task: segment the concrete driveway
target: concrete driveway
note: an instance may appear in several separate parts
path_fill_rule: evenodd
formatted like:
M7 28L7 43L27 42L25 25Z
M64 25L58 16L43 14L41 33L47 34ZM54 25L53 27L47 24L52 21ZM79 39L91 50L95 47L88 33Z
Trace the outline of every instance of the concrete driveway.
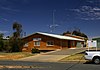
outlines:
M85 48L77 48L73 49L67 49L54 51L45 53L42 53L37 55L24 58L19 59L19 61L29 61L42 62L57 62L63 58L67 57L73 54L81 52L85 50Z
M29 61L42 62L56 62L63 58L69 56L67 55L49 55L37 54L39 55L29 57L23 58L18 60L23 61Z

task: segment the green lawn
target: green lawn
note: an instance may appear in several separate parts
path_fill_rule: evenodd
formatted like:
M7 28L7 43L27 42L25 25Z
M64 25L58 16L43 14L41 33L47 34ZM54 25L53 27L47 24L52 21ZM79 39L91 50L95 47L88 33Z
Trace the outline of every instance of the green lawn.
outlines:
M26 57L33 56L37 54L33 54L28 52L18 52L16 53L0 53L0 60L13 60Z

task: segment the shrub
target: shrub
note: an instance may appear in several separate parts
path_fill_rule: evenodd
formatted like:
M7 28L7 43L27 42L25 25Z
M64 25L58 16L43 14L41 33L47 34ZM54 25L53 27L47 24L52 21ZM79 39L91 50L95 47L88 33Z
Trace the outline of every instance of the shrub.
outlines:
M34 53L40 53L40 51L38 49L34 48L32 48L31 52Z

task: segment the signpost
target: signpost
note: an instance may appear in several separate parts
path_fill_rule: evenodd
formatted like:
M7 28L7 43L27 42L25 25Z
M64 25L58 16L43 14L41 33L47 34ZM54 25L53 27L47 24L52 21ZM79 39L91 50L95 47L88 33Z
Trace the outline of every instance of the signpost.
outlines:
M92 41L88 41L88 52L90 47L95 47L97 52L97 41L95 40L90 40Z

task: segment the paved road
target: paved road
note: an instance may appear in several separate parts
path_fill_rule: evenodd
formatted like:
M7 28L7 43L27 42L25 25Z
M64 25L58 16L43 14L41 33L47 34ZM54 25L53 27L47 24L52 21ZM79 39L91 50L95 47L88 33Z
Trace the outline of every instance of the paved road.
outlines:
M91 63L86 64L82 63L61 63L47 62L30 62L16 61L0 61L0 66L5 66L6 68L1 68L0 70L100 70L100 65L91 64ZM24 66L22 67L27 66L33 66L33 69L32 67L30 68L25 67L27 68L7 68L7 65L8 66L14 66L12 67L17 66Z
M23 61L30 61L43 62L57 62L62 59L69 56L70 55L81 52L85 50L85 48L78 48L74 49L67 49L55 51L47 53L41 54L34 56L23 58L18 60Z

